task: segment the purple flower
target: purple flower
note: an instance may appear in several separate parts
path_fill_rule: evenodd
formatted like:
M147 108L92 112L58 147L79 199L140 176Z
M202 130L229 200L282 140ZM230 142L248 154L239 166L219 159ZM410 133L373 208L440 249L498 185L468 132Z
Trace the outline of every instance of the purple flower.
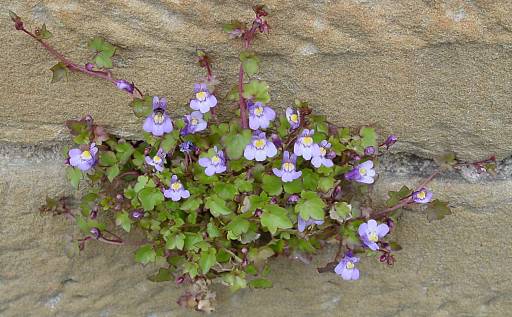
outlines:
M218 151L217 147L214 147L215 154L212 158L206 157L200 158L198 162L200 166L205 167L205 173L207 176L211 176L217 173L222 173L226 171L226 162L223 151Z
M134 84L129 82L125 80L116 80L115 83L118 89L125 91L129 93L133 93L134 89Z
M180 151L183 153L188 153L195 150L195 148L194 144L190 141L185 141L179 145Z
M395 143L396 143L397 139L398 138L394 135L390 135L382 145L385 145L387 149Z
M272 142L267 140L264 132L258 130L253 133L253 136L249 144L245 147L244 153L244 157L248 160L264 161L267 157L269 158L274 157L277 153L276 146Z
M277 176L281 178L283 182L290 182L298 178L302 175L302 171L296 171L296 165L295 165L297 157L293 153L290 157L289 151L284 151L282 165L281 169L273 168L273 173Z
M190 192L183 187L182 183L181 183L176 175L173 175L170 182L170 187L169 189L165 189L164 188L163 193L166 198L171 198L172 201L177 201L190 197Z
M313 147L312 158L311 162L314 167L319 168L322 164L326 167L331 167L334 165L332 159L335 156L334 152L330 153L331 144L328 141L324 140L319 144L314 144Z
M433 194L433 193L425 188L421 188L420 190L413 192L412 197L414 202L416 203L420 203L422 204L430 202L432 198Z
M346 254L345 255L344 257L337 265L334 270L336 274L340 275L344 280L358 280L359 278L359 270L355 267L355 263L357 263L361 260L357 257L354 257L350 252Z
M291 127L291 129L297 129L300 125L300 115L299 111L289 107L286 110L286 118L289 123Z
M164 153L163 149L160 148L156 154L156 155L151 158L151 157L146 155L145 160L147 164L153 166L157 171L162 172L164 167L164 163L166 154Z
M248 103L249 117L249 127L253 130L261 129L265 129L269 127L270 121L274 120L276 116L275 112L269 107L260 102L253 103L249 101Z
M378 224L375 220L371 219L366 223L363 223L359 226L358 231L360 238L364 245L371 249L371 250L375 251L379 249L377 242L389 232L389 228L387 224Z
M203 114L199 111L194 111L189 115L185 115L184 120L186 124L184 128L181 132L182 135L194 134L195 133L206 129L207 125L207 123L203 118Z
M197 110L202 113L206 113L210 111L209 110L217 105L217 100L215 96L209 92L208 88L207 88L206 84L195 84L194 87L195 95L195 99L190 100L190 106L193 110Z
M299 214L298 216L298 231L300 232L304 232L306 228L312 225L321 225L325 222L322 220L316 220L311 218L307 220L304 220Z
M301 134L297 139L294 145L294 154L297 156L302 156L305 160L309 160L312 158L314 145L312 137L314 133L314 129L308 130L309 129L304 129Z
M136 210L131 213L131 217L136 220L142 219L144 216L144 212L141 210Z
M376 147L371 146L364 148L364 154L368 156L374 155L376 151L375 148Z
M83 171L87 171L91 169L95 164L97 160L96 157L98 150L95 143L91 143L88 150L83 151L79 149L72 149L68 152L69 158L69 164L74 167L76 167Z
M368 184L372 184L374 182L374 178L376 174L375 170L373 168L373 161L369 160L365 162L360 164L355 167L349 172L345 174L345 179L348 180L353 180L357 182Z
M153 113L149 116L146 119L143 126L144 131L152 133L155 136L161 136L165 133L170 133L173 129L172 122L170 118L165 112L167 106L165 97L160 98L154 95L153 100Z

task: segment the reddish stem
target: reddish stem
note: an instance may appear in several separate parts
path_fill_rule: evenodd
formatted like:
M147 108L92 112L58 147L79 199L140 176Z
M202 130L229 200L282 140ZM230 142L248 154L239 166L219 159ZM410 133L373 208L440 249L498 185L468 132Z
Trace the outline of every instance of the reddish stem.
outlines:
M98 78L106 80L110 82L114 85L116 85L116 79L112 77L111 72L89 70L83 66L78 65L67 58L50 45L44 41L28 30L21 24L18 29L22 31L31 37L38 42L52 55L66 66L70 71L74 71L83 73L92 77ZM139 95L140 98L143 98L143 94L141 92L138 88L134 86L135 89ZM133 98L138 98L134 93L124 90L123 91L129 94Z

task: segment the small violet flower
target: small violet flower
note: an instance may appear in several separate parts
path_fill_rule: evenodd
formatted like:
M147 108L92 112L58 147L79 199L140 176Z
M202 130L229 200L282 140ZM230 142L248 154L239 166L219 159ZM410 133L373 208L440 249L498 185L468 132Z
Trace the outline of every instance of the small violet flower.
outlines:
M393 144L397 142L397 137L394 135L389 135L385 142L382 145L386 146L386 149L390 149L388 148L393 145Z
M277 149L273 142L266 139L265 132L261 132L260 130L255 131L251 140L249 144L245 148L244 153L244 157L248 160L264 161L267 157L269 158L274 157L277 153Z
M359 257L353 257L350 251L349 253L345 254L344 258L337 265L334 270L336 274L340 275L344 280L358 280L359 278L359 270L355 267L355 263L357 263L360 261Z
M163 149L160 148L156 154L156 155L151 158L151 157L146 155L145 160L147 164L154 167L157 171L162 172L164 168L164 163L166 154L164 153Z
M134 84L129 82L125 80L116 80L115 83L118 89L129 93L133 93L134 89Z
M371 250L375 251L379 249L377 242L382 238L389 232L389 228L387 224L377 224L376 220L371 219L367 223L363 223L359 226L358 231L360 238L364 245L371 249Z
M144 131L152 133L155 136L161 136L165 133L170 133L173 129L172 122L170 118L165 112L167 105L166 98L164 97L160 98L154 95L153 100L153 113L149 116L146 119L143 126Z
M198 162L200 166L205 167L205 173L207 176L211 176L217 173L222 173L226 171L226 162L223 151L218 151L217 147L214 147L215 154L214 156L210 158L206 157L200 158Z
M314 133L314 129L308 130L309 129L304 129L301 134L297 139L294 145L294 154L297 156L302 156L305 160L309 160L312 158L314 146L313 139L312 137Z
M95 143L91 143L88 150L81 151L80 149L72 149L68 152L69 158L69 164L74 167L76 167L83 171L87 171L91 169L95 165L97 160L96 156L98 152L98 148L96 147Z
M195 84L194 88L195 94L195 99L190 100L190 106L193 110L197 110L201 112L201 113L205 113L209 112L211 108L215 107L217 104L217 100L215 96L209 92L206 84Z
M298 216L298 231L300 232L304 232L307 227L314 225L321 225L325 222L322 220L316 220L312 218L305 220L299 215Z
M180 152L184 153L188 153L195 150L195 145L190 141L185 141L179 145Z
M328 141L324 140L319 144L314 144L313 147L312 158L311 162L314 167L319 168L322 164L326 167L331 167L334 165L332 159L335 155L334 152L330 153L331 144Z
M345 174L345 179L367 184L371 184L374 182L374 178L376 174L376 173L373 167L373 161L369 160L362 163L353 168L352 170Z
M290 125L292 130L296 129L299 127L300 123L300 115L299 111L289 107L286 110L286 118Z
M277 176L281 178L283 182L290 182L298 178L302 175L302 171L296 171L296 167L295 163L297 158L295 154L290 155L289 151L285 151L283 155L282 167L281 169L273 168L273 173Z
M413 192L412 197L414 202L416 203L425 204L423 203L428 203L431 201L433 194L433 193L425 188L421 188L420 190Z
M182 184L176 175L171 176L170 187L169 189L165 189L164 188L163 193L166 198L171 198L172 201L177 201L190 197L190 192L184 188Z
M207 125L207 123L203 118L203 114L199 111L194 111L189 115L185 115L184 120L186 124L184 128L181 132L182 135L194 134L195 133L206 129Z
M253 103L248 101L249 121L249 127L253 130L261 129L265 129L269 127L270 122L274 120L276 116L276 114L274 110L260 102Z

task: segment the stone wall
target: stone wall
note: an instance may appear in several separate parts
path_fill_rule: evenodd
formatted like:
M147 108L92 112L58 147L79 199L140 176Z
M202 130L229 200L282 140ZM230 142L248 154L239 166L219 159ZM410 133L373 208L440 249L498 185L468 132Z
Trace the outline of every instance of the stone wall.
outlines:
M314 265L330 257L327 249L312 266L280 258L272 265L275 288L268 290L245 290L233 295L220 289L218 316L242 315L302 316L508 316L512 305L512 275L507 268L512 258L510 208L512 193L511 142L512 107L509 95L512 82L512 2L495 0L467 1L372 0L262 1L270 7L272 34L257 41L255 49L263 60L261 78L269 81L273 106L284 110L297 97L311 101L316 111L327 115L339 125L354 126L372 124L385 134L392 132L400 136L395 152L380 168L381 182L389 185L377 187L377 196L404 183L414 185L431 167L430 157L450 149L465 159L479 159L495 153L501 161L497 179L475 177L470 173L449 175L433 183L432 188L455 207L455 214L440 222L429 223L421 213L407 213L395 235L404 247L394 267L384 267L372 259L363 259L361 281L346 284L333 274L317 274ZM145 279L156 268L136 266L131 253L135 247L117 248L97 246L78 256L71 254L68 242L76 232L66 219L39 216L37 210L46 196L72 192L65 180L59 151L68 141L63 121L89 113L116 134L138 136L141 122L130 113L127 97L100 81L73 74L69 81L50 85L48 69L56 62L36 43L13 29L5 9L0 15L0 38L3 53L0 63L0 212L3 218L0 225L0 316L171 316L194 315L175 306L180 290L170 283L156 284ZM15 11L31 25L46 24L54 34L53 44L75 60L85 61L91 56L86 47L87 39L100 34L120 49L114 63L116 75L134 81L149 94L165 95L171 100L171 113L183 114L195 80L204 74L193 62L195 48L206 48L214 58L214 71L221 82L220 91L225 94L235 80L238 43L227 39L220 26L231 19L251 17L251 1L172 1L128 0L81 1L29 0L5 2L2 7ZM226 103L221 106L229 110L233 105Z

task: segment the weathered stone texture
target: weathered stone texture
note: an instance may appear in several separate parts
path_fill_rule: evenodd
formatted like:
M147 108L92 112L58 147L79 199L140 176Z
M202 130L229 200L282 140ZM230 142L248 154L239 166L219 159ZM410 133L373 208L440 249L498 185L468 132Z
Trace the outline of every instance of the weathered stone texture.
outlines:
M450 149L469 161L495 152L500 159L511 156L512 121L510 91L512 84L512 1L484 0L463 1L407 0L264 1L271 9L272 34L257 41L255 48L263 60L261 77L271 85L272 105L284 109L297 97L311 101L316 110L340 125L353 126L372 124L382 132L401 136L396 151L430 157ZM128 109L129 98L100 81L75 74L67 83L49 84L49 68L56 62L30 38L14 30L5 10L0 15L1 60L0 65L0 241L0 316L175 316L196 315L176 307L175 302L182 290L170 283L156 284L145 279L156 267L142 267L133 262L134 245L121 248L91 245L81 256L71 255L69 241L78 234L64 217L41 217L37 211L46 196L72 192L66 183L59 150L68 136L62 122L89 113L114 132L129 136L140 135L141 122ZM341 316L509 316L512 308L512 273L507 269L512 259L510 209L512 193L512 161L503 161L497 179L481 178L466 170L462 177L453 173L433 183L433 190L456 205L455 214L442 221L429 223L421 212L406 213L394 236L404 246L394 267L387 267L370 258L361 261L362 280L348 284L333 274L316 274L315 267L332 257L330 250L323 251L311 266L281 258L272 263L274 288L267 290L245 290L233 295L219 288L219 310L213 316ZM92 56L86 47L87 39L100 34L119 48L114 71L122 78L133 80L149 94L168 96L173 117L185 113L193 84L203 73L193 62L195 48L205 48L214 56L214 70L220 81L219 96L224 95L235 81L239 43L228 40L220 25L235 18L251 19L251 1L174 1L126 0L83 1L29 0L2 2L2 7L15 11L31 25L46 23L55 36L50 42L77 61L86 61ZM378 168L386 187L376 187L376 198L404 183L414 185L432 166L430 160L394 157ZM222 109L234 110L234 105L222 102Z
M257 41L255 48L264 61L261 77L270 83L274 107L285 108L297 97L310 100L317 110L341 125L354 126L371 123L386 133L397 133L401 139L400 150L431 156L449 149L468 159L481 158L494 151L501 159L511 154L512 129L508 128L512 121L509 93L512 79L512 1L372 1L340 1L264 1L271 9L272 35ZM171 101L173 114L184 114L193 83L203 73L194 63L193 54L196 47L208 48L215 60L214 69L222 83L218 91L222 96L235 81L237 54L241 44L228 40L220 27L233 18L251 19L250 1L47 1L11 1L5 6L26 19L31 26L46 23L56 36L50 41L59 49L79 61L87 61L91 56L85 45L89 38L100 34L119 47L114 71L123 78L133 80L150 94L167 95ZM140 133L140 121L134 118L127 106L129 99L98 80L73 76L68 83L49 84L49 69L55 61L26 35L15 32L4 12L0 36L3 46L0 86L3 93L0 111L3 120L0 141L37 143L65 138L62 121L89 113L116 131L127 134ZM233 106L224 102L223 109Z

